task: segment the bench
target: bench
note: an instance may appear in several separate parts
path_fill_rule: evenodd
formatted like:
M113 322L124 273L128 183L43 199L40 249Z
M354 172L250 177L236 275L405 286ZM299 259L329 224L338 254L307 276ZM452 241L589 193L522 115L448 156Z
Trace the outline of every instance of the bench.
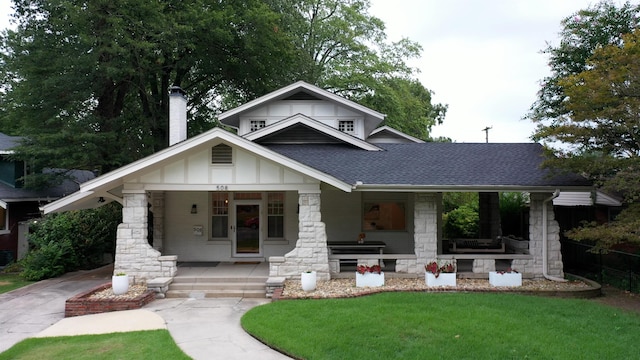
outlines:
M453 253L505 253L505 243L500 239L451 239L450 242L451 246L450 251Z

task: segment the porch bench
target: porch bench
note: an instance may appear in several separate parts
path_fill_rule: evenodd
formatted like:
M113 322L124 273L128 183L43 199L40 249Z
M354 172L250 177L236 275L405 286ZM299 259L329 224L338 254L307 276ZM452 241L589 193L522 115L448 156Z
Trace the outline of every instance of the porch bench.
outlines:
M376 263L383 267L384 267L384 260L397 260L416 261L417 257L415 254L329 254L328 258L330 265L330 269L332 273L340 273L340 265L344 264L345 260L355 260L355 264L367 264L371 265Z
M451 252L456 253L505 253L505 243L500 239L450 239L451 247Z

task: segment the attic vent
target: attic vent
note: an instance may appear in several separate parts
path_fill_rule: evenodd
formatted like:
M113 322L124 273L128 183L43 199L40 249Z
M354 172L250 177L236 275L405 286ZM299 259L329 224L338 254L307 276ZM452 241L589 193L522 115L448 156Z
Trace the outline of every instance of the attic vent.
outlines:
M322 100L308 93L301 91L300 91L284 99L285 100Z
M216 146L212 147L212 164L232 164L232 149L229 145L221 144Z

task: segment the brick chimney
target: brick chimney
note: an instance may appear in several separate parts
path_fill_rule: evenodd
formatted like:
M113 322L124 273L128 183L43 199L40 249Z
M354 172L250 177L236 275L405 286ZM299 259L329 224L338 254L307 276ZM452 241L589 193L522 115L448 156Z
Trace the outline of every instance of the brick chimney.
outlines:
M184 91L179 86L173 86L169 88L169 146L170 146L187 139L187 102Z

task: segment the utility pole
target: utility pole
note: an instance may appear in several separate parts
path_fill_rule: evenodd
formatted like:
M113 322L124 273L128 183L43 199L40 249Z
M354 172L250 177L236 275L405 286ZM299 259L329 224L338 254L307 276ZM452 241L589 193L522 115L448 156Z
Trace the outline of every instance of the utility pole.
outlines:
M486 127L480 131L484 131L486 133L485 135L486 139L486 143L488 143L488 134L490 129L492 129L492 127Z

